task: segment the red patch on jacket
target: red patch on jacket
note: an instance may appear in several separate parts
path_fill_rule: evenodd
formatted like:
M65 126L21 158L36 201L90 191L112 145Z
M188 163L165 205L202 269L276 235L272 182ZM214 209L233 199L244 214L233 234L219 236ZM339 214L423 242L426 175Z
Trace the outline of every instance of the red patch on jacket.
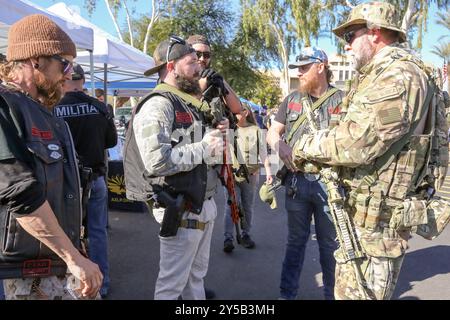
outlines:
M293 111L295 111L299 113L302 111L302 104L300 103L295 102L291 102L288 104L288 108Z
M330 107L328 108L328 112L331 116L331 114L340 114L341 112L341 108L339 104L338 106L337 106L333 108L334 107Z
M180 112L176 111L175 114L176 118L176 122L179 123L189 124L193 123L191 114L190 114L186 112Z
M48 140L53 138L52 132L50 131L42 131L35 127L32 127L31 132L32 136L39 137L43 139Z

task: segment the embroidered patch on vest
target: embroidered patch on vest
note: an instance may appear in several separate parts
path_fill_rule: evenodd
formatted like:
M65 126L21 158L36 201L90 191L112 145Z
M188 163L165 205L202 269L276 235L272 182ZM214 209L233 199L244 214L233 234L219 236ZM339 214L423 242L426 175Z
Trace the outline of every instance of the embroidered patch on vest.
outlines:
M33 137L34 136L39 137L43 139L48 140L53 138L52 132L50 131L42 131L35 127L32 127L31 133Z
M190 114L187 112L182 112L176 111L175 114L177 123L190 124L193 122L191 114Z
M339 104L338 106L332 107L333 106L329 107L328 108L328 114L331 115L337 115L341 113L341 108Z
M385 109L378 111L378 116L382 125L386 125L401 121L402 119L400 111L398 108L387 108L389 109Z
M302 107L301 103L294 102L290 102L288 105L288 107L289 109L300 113L302 111Z
M50 275L51 264L51 260L49 259L42 259L38 260L28 260L23 262L23 267L22 271L23 277L28 277L43 276Z

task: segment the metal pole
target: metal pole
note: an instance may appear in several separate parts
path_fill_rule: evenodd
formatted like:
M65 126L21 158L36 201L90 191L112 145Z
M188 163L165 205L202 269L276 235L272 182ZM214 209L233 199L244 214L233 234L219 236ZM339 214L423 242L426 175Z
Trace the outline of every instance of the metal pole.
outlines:
M105 100L104 102L107 106L107 65L108 64L104 63L104 98Z
M89 51L90 59L90 72L91 90L91 94L94 98L95 96L95 91L94 74L94 63L93 50L87 50Z

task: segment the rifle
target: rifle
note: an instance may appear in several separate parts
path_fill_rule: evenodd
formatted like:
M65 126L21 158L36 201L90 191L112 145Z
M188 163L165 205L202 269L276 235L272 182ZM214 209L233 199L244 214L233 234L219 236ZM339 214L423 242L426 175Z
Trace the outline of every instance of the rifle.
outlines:
M361 296L365 299L373 298L373 294L369 290L361 269L355 260L365 258L365 254L357 237L354 225L348 214L344 208L344 199L339 190L338 168L334 167L322 167L320 171L322 180L326 186L328 198L328 202L336 231L338 241L344 257L345 262L350 262L353 268L355 276ZM313 117L311 102L307 96L301 99L302 105L305 109L308 122L313 133L317 132L318 129Z
M230 207L232 220L235 226L237 243L241 244L241 235L240 228L244 229L247 225L246 222L245 213L242 206L238 203L236 194L234 176L232 166L229 160L227 144L225 138L224 143L223 162L220 174L220 178L227 191L228 195L227 203ZM210 110L205 116L207 123L213 127L216 127L218 123L224 119L225 111L223 100L223 94L220 89L210 85L205 91L202 98L208 102L210 106ZM214 98L209 98L213 89L218 91ZM247 173L246 179L248 182L248 171L246 167L243 171ZM246 165L241 165L240 169Z

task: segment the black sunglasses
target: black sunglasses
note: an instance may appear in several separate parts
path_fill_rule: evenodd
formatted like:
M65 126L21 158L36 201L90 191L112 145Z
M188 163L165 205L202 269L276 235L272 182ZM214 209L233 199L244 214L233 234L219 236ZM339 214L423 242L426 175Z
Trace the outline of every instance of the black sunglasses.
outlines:
M319 58L307 55L306 55L301 54L296 57L296 61L298 62L306 60L310 60L311 59L321 61L319 62L323 63L323 60Z
M170 44L167 50L166 57L166 62L169 62L169 57L172 47L177 43L182 45L186 45L186 44L185 40L178 36L173 35L169 37L170 43Z
M199 60L202 57L204 57L204 59L210 59L211 57L211 52L208 52L196 51L196 53Z
M354 39L357 31L361 30L366 28L360 28L355 30L349 31L343 34L343 37L346 43L350 45Z
M62 71L64 75L68 74L72 69L73 65L74 64L70 61L64 58L59 55L54 55L50 57L60 62L62 65Z

